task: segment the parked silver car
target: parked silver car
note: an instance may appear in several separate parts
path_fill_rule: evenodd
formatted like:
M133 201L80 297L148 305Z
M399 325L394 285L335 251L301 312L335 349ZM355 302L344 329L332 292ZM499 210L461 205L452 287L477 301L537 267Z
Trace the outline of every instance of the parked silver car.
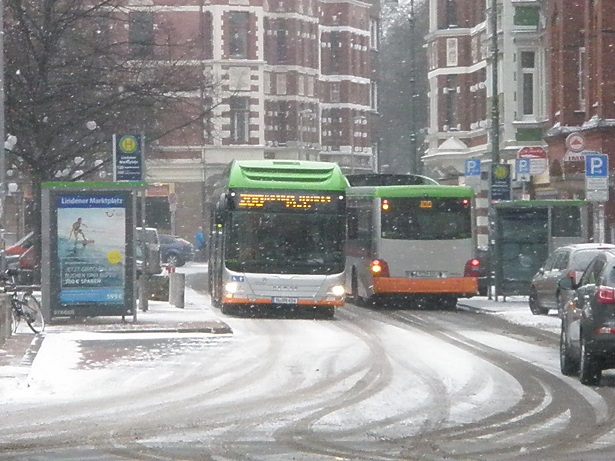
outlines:
M531 312L535 315L546 315L550 309L557 309L561 316L564 304L573 293L558 286L558 281L564 277L570 277L577 283L591 260L598 254L607 249L615 249L615 244L582 243L563 246L555 250L548 258L545 263L534 276L531 282L529 304Z

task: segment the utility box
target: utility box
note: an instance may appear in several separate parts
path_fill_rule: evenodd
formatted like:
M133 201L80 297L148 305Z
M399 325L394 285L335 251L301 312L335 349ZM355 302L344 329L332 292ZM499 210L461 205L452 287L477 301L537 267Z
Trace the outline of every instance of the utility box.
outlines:
M584 201L558 200L541 200L539 201L521 201L499 202L494 204L494 228L493 263L492 272L495 277L495 295L529 295L531 280L553 250L567 244L589 242L589 215L588 204Z

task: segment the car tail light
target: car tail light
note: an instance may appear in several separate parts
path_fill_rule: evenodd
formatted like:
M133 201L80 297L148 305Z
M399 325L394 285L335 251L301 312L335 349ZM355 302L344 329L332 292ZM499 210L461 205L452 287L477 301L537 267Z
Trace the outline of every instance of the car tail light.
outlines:
M467 277L479 277L480 264L480 260L475 258L466 262L464 269L464 276Z
M615 288L604 286L600 286L597 291L596 298L597 302L601 304L615 304Z
M378 277L390 277L388 265L384 260L374 259L371 264L371 271L373 276Z
M615 328L611 327L598 327L600 328L596 328L594 331L595 334L615 334Z

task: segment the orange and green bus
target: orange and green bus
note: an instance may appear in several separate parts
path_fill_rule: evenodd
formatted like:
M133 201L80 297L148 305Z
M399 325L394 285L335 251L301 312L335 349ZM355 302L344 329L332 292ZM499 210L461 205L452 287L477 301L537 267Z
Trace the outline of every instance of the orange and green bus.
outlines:
M346 271L349 294L355 302L380 302L405 297L419 304L445 308L455 308L458 298L474 296L477 292L476 236L473 213L474 193L471 187L441 185L427 178L410 175L406 184L399 180L400 175L396 175L398 180L385 182L387 176L381 176L371 181L355 180L349 175L350 186L347 190L348 210L348 233Z

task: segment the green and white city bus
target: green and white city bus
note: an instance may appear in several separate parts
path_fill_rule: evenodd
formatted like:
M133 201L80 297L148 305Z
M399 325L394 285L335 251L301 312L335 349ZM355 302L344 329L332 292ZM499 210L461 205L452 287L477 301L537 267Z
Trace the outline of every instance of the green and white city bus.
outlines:
M346 285L354 301L372 301L399 298L411 298L422 304L451 308L456 305L458 298L474 296L477 292L477 280L476 237L473 213L474 192L470 187L440 185L429 178L412 175L374 175L370 178L348 176L351 187L347 188L348 210L348 231L346 272L348 279Z
M232 313L238 306L270 305L290 309L295 306L313 308L319 315L329 318L334 317L334 308L345 304L345 217L346 207L345 190L348 184L337 163L275 160L234 161L229 164L224 187L212 217L212 226L209 242L209 285L212 301L226 314Z

